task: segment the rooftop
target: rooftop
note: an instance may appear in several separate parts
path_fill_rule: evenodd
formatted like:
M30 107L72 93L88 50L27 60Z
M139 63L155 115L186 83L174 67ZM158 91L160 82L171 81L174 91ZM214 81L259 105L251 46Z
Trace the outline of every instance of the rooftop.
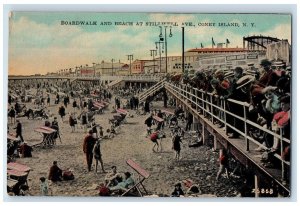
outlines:
M197 53L206 52L241 52L245 51L245 52L249 50L242 48L194 48L196 49L191 49L186 52L199 52Z

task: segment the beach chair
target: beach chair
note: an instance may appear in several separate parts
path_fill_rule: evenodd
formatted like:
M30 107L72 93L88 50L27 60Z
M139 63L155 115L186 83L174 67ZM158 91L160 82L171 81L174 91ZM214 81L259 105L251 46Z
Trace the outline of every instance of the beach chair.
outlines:
M100 101L100 103L104 105L105 109L106 108L108 107L110 103L106 101Z
M123 109L117 109L117 112L121 114L126 115L128 114L128 111Z
M103 108L104 110L105 105L100 102L94 101L93 102L93 106L94 110L98 113L96 114L100 114L103 113Z
M61 135L57 134L57 130L53 129L49 127L43 126L42 126L38 128L33 129L35 130L33 131L40 133L43 138L42 142L34 145L32 146L42 146L40 145L47 146L51 146L55 144L55 135L58 135L59 139Z
M140 186L142 187L146 195L148 194L148 193L143 184L144 180L146 180L151 175L138 164L132 160L130 159L125 162L132 168L132 169L136 171L141 178L131 187L124 192L121 196L125 196L127 194L131 191L136 189L137 190L139 195L142 197L143 195L139 187Z
M7 156L9 161L14 161L15 157L18 157L18 154L15 154L15 151L18 150L18 149L20 145L20 139L16 138L16 135L14 134L7 134Z
M13 192L14 191L16 186L18 185L18 181L10 178L8 178L7 181L7 192Z
M31 169L31 168L25 165L19 163L13 162L11 162L7 164L7 176L11 178L12 179L17 180L20 184L24 184L28 185L27 180L27 178Z
M128 113L129 112L123 109L117 109L117 113L119 113L121 115L122 119L121 118L121 123L127 123L126 117Z
M165 122L163 121L165 120L157 116L153 116L153 118L156 123L156 124L161 123Z
M167 110L161 110L161 111L164 115L164 119L167 125L171 124L170 123L170 120L171 118L174 114L175 113Z
M157 116L153 116L153 119L155 123L157 126L156 130L159 130L163 129L164 121L165 120Z
M19 141L21 140L17 139L15 134L8 133L7 136L7 141L13 141L11 142Z

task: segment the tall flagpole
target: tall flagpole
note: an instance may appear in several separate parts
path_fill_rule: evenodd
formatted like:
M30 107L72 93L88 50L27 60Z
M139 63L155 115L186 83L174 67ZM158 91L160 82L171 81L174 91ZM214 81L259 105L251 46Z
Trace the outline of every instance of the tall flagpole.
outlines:
M185 65L184 56L184 27L182 27L182 71L184 74L185 66L184 63Z

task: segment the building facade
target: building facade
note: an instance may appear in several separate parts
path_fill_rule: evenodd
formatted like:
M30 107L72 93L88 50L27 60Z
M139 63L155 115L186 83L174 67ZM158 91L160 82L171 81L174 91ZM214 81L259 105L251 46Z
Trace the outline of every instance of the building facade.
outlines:
M131 73L134 74L144 74L145 64L147 62L152 61L150 60L136 60L132 62L131 67Z
M95 64L95 70L96 76L108 76L117 75L121 72L125 72L125 68L127 68L123 66L126 64L119 62L107 62L103 61L99 64Z
M291 47L287 40L281 40L281 41L273 43L270 44L265 47L267 47L266 54L267 59L271 60L272 61L282 60L283 61L287 64L285 65L290 65L291 63Z

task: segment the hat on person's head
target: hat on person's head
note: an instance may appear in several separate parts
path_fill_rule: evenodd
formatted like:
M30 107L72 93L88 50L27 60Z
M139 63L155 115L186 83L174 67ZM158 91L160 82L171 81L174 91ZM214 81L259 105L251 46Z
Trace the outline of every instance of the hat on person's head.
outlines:
M231 71L227 72L226 72L224 76L224 78L227 78L233 76L235 74Z
M56 118L58 117L54 117L54 120L58 119Z
M89 130L89 134L93 134L93 130Z
M276 61L274 62L273 62L272 66L281 67L283 67L285 64L281 61Z
M254 66L254 63L249 63L247 64L250 68L250 66Z
M54 166L56 163L57 165L57 161L53 161Z
M267 59L263 59L262 61L261 59L260 65L264 67L270 66L271 64L271 62Z
M175 184L175 188L176 186L181 187L181 183L179 182Z
M217 76L224 73L223 69L220 68L215 71L215 75Z
M248 84L254 81L255 79L255 77L251 75L246 75L242 77L235 83L238 85L236 89L239 89Z

